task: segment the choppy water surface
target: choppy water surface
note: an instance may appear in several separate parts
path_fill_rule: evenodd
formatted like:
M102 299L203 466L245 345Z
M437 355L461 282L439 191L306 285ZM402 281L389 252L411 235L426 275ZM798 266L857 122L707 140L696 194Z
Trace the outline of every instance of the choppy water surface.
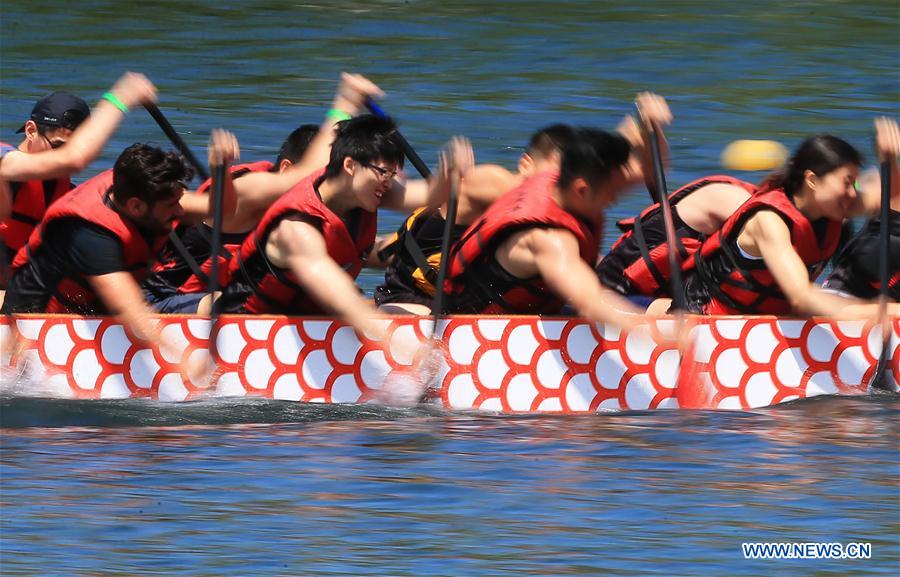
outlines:
M816 575L896 574L900 569L900 496L898 492L898 403L893 399L822 399L747 414L681 411L578 417L510 417L244 401L167 405L134 401L99 403L4 398L0 400L0 573L6 575L257 574L497 575L501 574ZM323 117L341 69L371 75L389 94L384 107L400 119L404 133L429 163L447 137L460 132L472 138L479 161L513 165L530 133L542 125L562 121L612 127L629 110L636 91L651 89L668 97L677 120L668 132L673 153L670 187L719 170L717 156L735 138L768 138L793 146L809 133L827 131L843 136L870 154L871 119L878 114L900 115L900 6L895 1L691 2L522 2L339 1L321 5L286 2L62 2L6 0L0 9L0 138L9 142L38 96L63 87L95 101L124 69L143 70L160 87L160 106L199 154L212 126L234 129L247 160L271 158L291 127ZM872 542L873 558L867 561L744 561L741 541ZM137 140L165 141L148 116L136 110L86 177L109 166L123 147ZM647 194L637 190L615 207L608 221L639 211ZM387 214L379 227L384 233L396 227L401 216ZM367 272L361 282L370 291L379 277Z
M524 574L803 575L891 574L899 562L897 538L897 402L891 399L838 398L807 401L750 414L665 411L573 417L510 417L340 406L327 407L258 401L224 401L174 405L138 401L68 402L8 399L2 402L3 430L3 574L230 574L407 575ZM743 561L741 541L872 542L873 559L866 561Z

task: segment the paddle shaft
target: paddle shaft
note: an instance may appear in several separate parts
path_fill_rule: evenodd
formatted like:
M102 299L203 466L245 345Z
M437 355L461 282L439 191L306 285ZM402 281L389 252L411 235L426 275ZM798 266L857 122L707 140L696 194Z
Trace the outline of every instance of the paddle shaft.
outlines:
M668 196L663 165L660 152L658 134L652 124L646 127L648 133L654 168L654 177L658 199L662 213L667 243L670 248L668 252L668 261L670 272L670 282L673 304L676 310L684 311L686 299L682 282L681 267L678 259L680 244L676 234L671 207Z
M892 166L890 161L884 161L881 165L881 193L879 254L880 292L879 318L881 326L885 326L885 319L888 296L888 284L890 273L889 269L890 257L889 227ZM892 331L886 330L883 335L883 345L871 387L892 392L896 389L888 385L885 373L887 368L891 336Z
M223 163L214 167L214 174L212 184L213 222L211 240L211 267L207 287L208 292L213 299L218 287L218 278L219 258L217 247L221 246L221 241L223 221L223 209L224 183L227 168ZM213 306L211 314L214 322L217 316L217 307Z
M147 103L144 106L160 127L172 143L194 168L199 176L204 180L210 179L210 175L206 169L199 161L162 112L154 103Z
M444 293L443 288L449 266L449 255L452 239L452 235L455 224L458 205L458 188L459 176L453 171L450 176L450 190L447 205L447 212L442 234L441 249L441 257L435 285L435 294L432 307L434 331L443 313L444 303Z
M398 140L405 155L423 178L428 179L431 175L431 171L405 138L398 130L396 134ZM371 98L367 98L365 104L368 110L374 115L383 118L389 118L385 111L376 103Z
M455 225L458 203L458 191L459 175L451 170L450 179L450 188L444 227L442 232L441 251L441 258L435 284L435 293L432 305L432 330L428 340L428 352L425 356L424 372L420 364L419 377L424 385L423 395L418 401L423 402L428 396L431 381L437 373L438 367L433 361L435 352L437 348L437 339L436 335L439 324L443 316L444 300L443 286L445 282L449 265L449 255L452 239L452 233Z
M886 161L881 164L881 193L880 222L879 270L881 279L880 294L883 299L887 299L889 288L888 284L890 274L889 270L890 256L889 229L892 167L890 161Z
M205 180L210 178L208 171L198 160L189 147L177 133L171 124L155 104L149 103L144 105L147 110L173 144L195 169L198 175ZM169 234L170 243L182 257L194 273L201 279L205 276L200 265L184 245L174 228ZM221 199L217 202L213 199L221 212ZM211 248L211 255L215 255L217 249ZM224 183L224 176L218 180ZM218 246L215 242L211 247ZM213 281L207 279L208 284ZM215 266L215 259L212 266Z

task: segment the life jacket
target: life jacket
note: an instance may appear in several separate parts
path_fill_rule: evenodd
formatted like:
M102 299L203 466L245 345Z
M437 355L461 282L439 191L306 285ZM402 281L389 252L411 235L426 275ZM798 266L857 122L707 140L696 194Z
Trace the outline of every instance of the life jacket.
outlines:
M195 293L207 291L212 266L211 251L211 227L203 223L199 223L192 226L179 226L170 234L169 239L153 269L153 273L144 281L144 288L161 297L175 293ZM233 253L238 249L249 233L224 233L219 251L218 278L218 286L222 287L227 280L228 264ZM252 172L269 172L275 167L269 160L230 166L230 172L233 180ZM197 189L197 193L205 194L210 191L212 180L207 178Z
M864 299L876 298L880 293L881 285L880 258L880 216L867 221L859 232L849 242L834 260L834 267L822 287L843 292ZM889 271L887 297L896 302L900 302L900 212L890 209L888 227L890 249Z
M12 199L11 211L8 217L0 222L0 236L5 247L6 253L10 259L26 244L32 232L41 221L47 209L53 202L72 189L73 185L68 177L46 180L34 180L23 182L8 181ZM13 146L0 141L0 146L5 148Z
M49 208L40 224L33 232L26 245L17 253L13 263L13 272L29 263L41 248L44 231L56 221L63 219L77 218L107 230L116 236L121 243L125 267L139 284L148 272L150 263L165 241L165 234L158 237L150 244L134 223L112 208L108 195L113 182L113 170L107 170L82 184ZM47 313L73 313L89 310L105 310L87 280L82 276L62 277L55 287L50 288L52 295L46 308ZM37 265L38 261L34 261L31 265Z
M451 312L494 314L549 314L559 312L564 303L553 293L539 277L519 279L505 272L496 260L495 251L511 234L529 228L558 228L570 231L578 240L580 257L591 266L595 263L598 251L600 226L592 227L559 206L554 197L554 189L559 172L543 172L527 179L518 187L506 193L492 204L483 215L470 226L451 251L447 283L443 289L449 294Z
M385 283L377 288L374 296L377 304L392 302L415 302L423 299L430 300L435 294L435 285L441 261L441 244L446 221L439 210L422 207L413 212L387 241L378 256L383 260L389 260L385 275ZM461 238L468 226L455 224L451 236L451 245Z
M617 226L623 233L597 267L598 276L604 285L625 295L670 296L670 269L668 261L671 248L666 239L664 223L660 203L655 203L644 209L638 216L617 221ZM728 184L741 187L751 194L756 191L757 186L726 175L712 175L694 181L676 190L667 197L673 208L682 200L701 188L711 184ZM702 244L704 236L689 226L679 217L677 210L673 210L679 263L690 257Z
M266 258L265 247L269 236L284 218L297 214L313 219L319 223L329 256L355 280L361 270L365 259L374 244L378 214L357 209L347 215L347 220L356 220L356 226L349 226L323 203L316 190L315 186L325 172L321 169L294 186L269 208L255 229L246 239L229 263L228 286L223 297L226 303L238 288L247 287L246 298L238 309L244 312L262 314L320 314L325 311L307 295L292 272L275 266Z
M703 307L703 312L712 315L747 314L764 314L779 315L791 313L791 306L762 259L749 259L739 254L737 239L747 221L760 210L775 211L790 228L791 243L807 268L811 282L817 277L836 250L841 236L842 221L823 220L824 229L818 235L815 228L781 188L763 190L753 195L725 222L718 232L706 239L698 251L682 265L686 273L698 275L701 282L709 292L711 298Z

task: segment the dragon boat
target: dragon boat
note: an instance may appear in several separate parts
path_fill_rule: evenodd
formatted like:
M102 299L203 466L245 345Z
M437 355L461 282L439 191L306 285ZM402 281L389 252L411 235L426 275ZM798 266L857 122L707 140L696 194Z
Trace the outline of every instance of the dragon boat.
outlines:
M453 316L443 320L436 329L442 360L430 384L430 401L448 409L564 413L675 408L751 409L818 395L866 394L882 350L881 328L862 321L782 318L758 316L688 317L690 347L683 354L671 346L658 344L652 335L674 330L673 318L652 319L646 327L629 333L576 318L524 316ZM306 317L224 316L214 324L202 317L170 315L158 317L163 336L180 354L158 352L133 339L115 319L56 315L21 315L0 321L3 338L15 338L18 353L2 359L4 372L14 376L3 380L16 394L85 399L147 398L165 401L185 401L213 396L252 396L312 403L364 403L372 400L390 375L409 369L413 359L402 357L400 339L425 340L433 321L411 316L383 318L392 345L387 351L335 319ZM900 317L891 317L886 380L895 386L900 380ZM214 339L215 374L197 383L180 371L193 355L209 355L210 338Z

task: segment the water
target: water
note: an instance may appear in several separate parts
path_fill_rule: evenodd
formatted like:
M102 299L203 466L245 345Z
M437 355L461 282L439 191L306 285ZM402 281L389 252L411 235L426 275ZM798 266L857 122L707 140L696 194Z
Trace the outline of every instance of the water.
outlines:
M573 417L450 415L427 409L405 410L242 401L172 405L144 402L70 402L5 399L3 453L3 573L11 575L215 574L418 575L574 574L745 575L807 575L888 574L897 567L897 402L892 399L831 398L787 405L752 413L665 411ZM872 561L743 561L741 541L872 542Z
M262 575L518 575L522 574L799 575L896 574L900 567L897 401L889 398L812 400L752 413L674 412L606 414L576 418L448 414L432 409L399 410L247 401L170 405L142 402L86 403L4 398L0 400L0 572L4 575ZM401 120L403 133L432 166L439 146L454 133L471 137L479 160L512 166L532 130L552 122L570 122L612 127L628 112L635 92L650 89L667 96L677 119L668 132L673 156L669 186L717 171L720 149L736 138L773 138L791 147L812 132L832 131L871 154L871 121L875 115L900 116L900 6L895 1L625 2L332 2L322 6L283 2L61 2L5 0L0 14L0 136L9 142L39 96L64 87L94 102L126 68L144 72L160 87L160 106L200 157L210 128L222 126L237 132L245 160L271 159L291 127L323 118L341 70L363 71L389 92L383 106ZM871 541L872 560L745 561L741 541ZM133 111L104 154L81 178L109 167L120 150L134 141L165 141L147 114ZM635 214L646 202L646 192L634 191L612 210L608 222ZM402 216L385 214L380 231L395 229ZM360 282L370 292L379 275L366 272Z

